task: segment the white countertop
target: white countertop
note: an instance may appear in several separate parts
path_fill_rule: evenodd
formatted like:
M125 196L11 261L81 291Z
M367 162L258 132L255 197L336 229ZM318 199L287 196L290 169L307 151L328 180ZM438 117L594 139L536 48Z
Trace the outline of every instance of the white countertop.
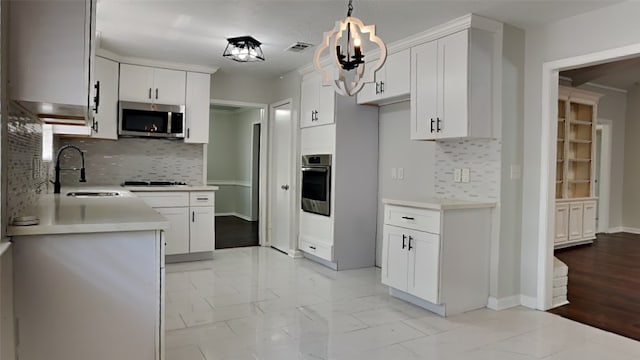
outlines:
M134 192L170 192L193 191L214 191L219 190L218 186L203 185L201 186L179 185L170 185L166 186L125 186L121 188Z
M391 199L382 199L383 204L411 207L438 210L469 209L480 208L492 208L496 206L496 202L475 202L455 199L433 198L427 199L417 199L412 201Z
M45 194L40 197L38 207L33 214L23 214L38 216L40 221L39 225L23 226L9 226L7 230L7 236L61 234L155 230L169 228L169 221L147 205L144 201L127 191L119 187L98 188L83 187L79 188L63 188L60 194ZM120 191L126 196L116 197L86 198L67 197L66 193L72 191L98 191Z

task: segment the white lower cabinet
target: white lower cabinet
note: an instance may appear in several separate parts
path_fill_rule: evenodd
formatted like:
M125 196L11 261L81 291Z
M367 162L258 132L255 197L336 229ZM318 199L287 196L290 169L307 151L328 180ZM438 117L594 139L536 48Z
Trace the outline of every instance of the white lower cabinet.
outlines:
M166 232L166 254L171 255L215 251L215 213L214 209L215 197L214 191L163 191L157 192L153 191L137 192L133 191L150 206L168 219L172 225Z
M393 205L393 200L385 200L385 223L383 228L382 283L389 286L391 294L445 316L484 307L487 305L489 293L489 259L491 224L491 204L470 208L455 207L448 209L444 207L438 210L422 208L415 206L403 206Z
M166 242L166 255L189 253L189 207L176 207L174 208L156 208L154 209L170 221L170 228L166 230L165 240Z
M588 199L568 200L557 200L555 211L555 232L554 243L556 248L560 248L564 247L592 242L596 236L597 199Z

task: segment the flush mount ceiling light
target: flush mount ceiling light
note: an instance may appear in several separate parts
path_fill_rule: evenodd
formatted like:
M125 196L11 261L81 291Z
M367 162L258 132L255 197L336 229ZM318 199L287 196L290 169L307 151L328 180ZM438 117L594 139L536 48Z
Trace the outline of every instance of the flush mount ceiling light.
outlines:
M224 51L223 56L239 62L248 62L263 61L265 60L261 46L260 48L261 43L257 40L250 36L243 36L241 37L227 38L228 44Z
M323 40L315 52L314 63L316 69L322 73L323 85L328 86L333 85L337 93L344 96L352 96L358 93L366 82L375 82L375 72L382 67L386 59L387 52L385 43L375 34L375 25L365 25L360 19L351 16L353 9L352 0L349 0L347 16L343 21L337 21L334 28L330 31L324 33ZM379 57L377 61L365 65L365 47L379 47ZM322 67L321 58L326 49L331 62L329 67ZM365 66L369 67L365 72ZM362 41L367 39L368 34L368 41Z

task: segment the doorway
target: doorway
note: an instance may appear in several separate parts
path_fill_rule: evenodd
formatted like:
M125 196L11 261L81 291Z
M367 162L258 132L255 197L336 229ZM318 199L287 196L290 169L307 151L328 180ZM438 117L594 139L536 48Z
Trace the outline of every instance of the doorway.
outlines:
M216 194L215 215L216 249L255 246L263 244L264 240L260 230L264 223L263 200L263 182L260 175L263 173L265 141L262 125L265 121L266 105L218 100L213 100L210 107L211 115L210 140L206 150L206 172L207 184L220 187Z

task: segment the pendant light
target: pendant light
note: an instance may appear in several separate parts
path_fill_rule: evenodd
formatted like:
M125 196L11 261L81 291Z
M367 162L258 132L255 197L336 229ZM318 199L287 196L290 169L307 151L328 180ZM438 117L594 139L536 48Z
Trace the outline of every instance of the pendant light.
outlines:
M366 82L375 82L375 72L382 67L386 59L386 44L375 34L375 25L366 25L359 19L352 16L353 9L352 0L349 0L347 15L343 21L337 21L334 28L330 31L324 33L323 40L316 50L314 60L314 67L322 74L323 86L333 86L338 94L345 96L352 96L358 93ZM379 58L376 62L365 63L365 44L370 44L379 48ZM330 66L322 68L321 59L326 49L330 59ZM369 67L366 72L364 67Z
M223 56L238 62L248 62L263 61L265 60L263 52L260 46L262 43L250 36L243 36L241 37L227 38L228 43L223 53Z

